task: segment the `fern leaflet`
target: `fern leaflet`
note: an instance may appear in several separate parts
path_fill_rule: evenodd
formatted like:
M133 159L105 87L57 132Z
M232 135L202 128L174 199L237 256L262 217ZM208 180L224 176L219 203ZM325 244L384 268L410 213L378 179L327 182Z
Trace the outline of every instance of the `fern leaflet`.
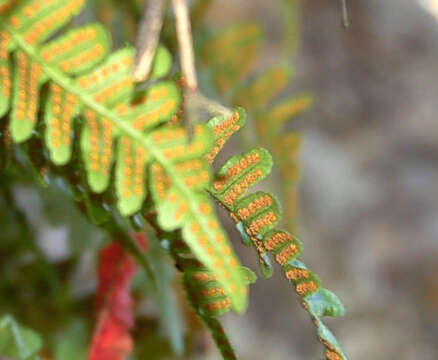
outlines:
M183 272L183 283L186 291L186 295L189 302L202 321L209 330L224 360L237 360L238 358L220 322L217 317L227 312L231 309L230 300L217 280L217 276L207 269L198 261L193 256L190 250L182 240L179 234L164 233L166 234L160 234L160 238L170 241L170 247L171 253L176 263L177 268ZM255 282L256 276L249 268L241 267L240 269L247 285Z
M275 229L281 215L279 204L273 196L267 193L260 191L245 196L248 189L260 181L269 174L272 164L272 160L268 151L262 148L258 148L239 155L233 156L225 162L218 171L210 188L210 192L215 199L228 210L245 242L255 247L259 255L262 265L266 266L267 253L271 253L282 268L287 279L292 282L304 308L308 311L317 329L319 339L326 346L326 356L328 360L343 360L347 359L336 339L320 318L324 316L341 316L346 312L338 297L328 290L321 287L319 278L305 266L298 258L301 251L301 243L296 237L285 231ZM216 142L222 145L231 135L234 131L233 127L229 127L230 119L224 118L215 118L208 123L213 128L224 124L224 132L228 134L226 138L217 137ZM244 119L243 110L239 109L232 115Z

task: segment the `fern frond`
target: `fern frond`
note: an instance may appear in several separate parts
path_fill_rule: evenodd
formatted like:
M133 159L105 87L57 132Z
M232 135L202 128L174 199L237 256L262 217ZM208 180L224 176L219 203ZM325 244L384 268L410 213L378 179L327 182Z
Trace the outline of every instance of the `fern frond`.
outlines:
M183 272L183 281L187 298L192 307L210 332L224 360L237 360L238 358L220 322L217 317L229 311L230 309L230 300L217 280L217 276L207 269L198 261L193 256L190 250L181 240L179 235L166 234L164 237L171 242L170 250L178 268ZM239 267L246 284L253 284L256 280L256 276L251 270L245 267Z
M228 89L234 82L244 78L247 74L255 60L262 37L262 33L257 25L253 23L244 23L231 26L211 36L201 49L200 54L201 64L207 64L213 72L215 82L221 91Z
M268 149L279 148L278 142L284 143L285 138L298 135L291 132L284 133L284 126L287 121L294 118L309 107L312 100L310 96L304 95L297 98L291 97L272 103L274 99L282 93L290 83L292 72L283 60L266 71L257 74L242 84L242 79L249 71L254 60L261 36L261 32L258 27L258 37L248 36L252 32L245 30L251 27L247 24L231 25L207 39L201 50L201 62L208 66L206 73L207 79L213 80L220 92L230 98L231 105L243 106L249 113L249 117L254 121L257 138L257 142ZM286 222L290 230L294 230L297 210L297 185L299 178L299 169L298 162L295 156L289 156L289 151L285 152L273 151L275 162L280 164L280 171L287 176L281 180L282 196L287 200L284 205L288 211L289 216ZM285 48L293 48L293 38L296 34L296 22L289 24L286 20L285 25L286 34L285 43ZM287 0L281 0L283 6L289 10L295 10L296 5L295 1ZM204 49L215 48L221 55L219 59ZM294 18L294 13L284 14L285 20ZM240 56L246 56L242 63ZM243 135L247 140L253 137ZM251 51L245 51L248 45ZM235 46L234 52L230 51Z
M256 127L259 137L269 142L271 141L275 141L278 133L282 131L282 129L286 122L299 116L311 106L313 102L312 96L306 94L296 97L294 96L283 99L257 113L255 119ZM269 122L265 120L269 118Z
M206 275L210 277L203 285L199 285L192 290L187 282L186 289L187 295L191 304L200 317L202 321L210 332L212 337L224 360L237 360L238 357L221 323L216 317L229 311L229 299L223 295L223 290L215 280L210 280L211 275L200 269L192 275L194 279L206 279ZM249 268L243 267L241 269L244 274L247 284L255 282L255 275Z
M321 321L321 316L342 316L345 311L343 306L335 294L321 287L319 278L305 266L298 258L301 252L301 243L296 237L285 231L274 229L281 216L278 203L272 195L261 191L245 196L246 192L269 174L272 164L271 155L264 149L258 148L239 155L233 156L225 162L217 172L209 191L216 200L229 211L230 215L235 221L240 232L245 238L249 238L261 258L267 253L271 253L282 268L286 277L294 286L303 306L309 313L316 327L319 338L326 348L326 357L330 360L343 360L347 359L336 339L327 327ZM230 120L222 118L223 123ZM215 125L221 120L215 119Z
M211 130L214 136L215 145L213 147L209 152L206 157L207 162L212 162L222 148L226 142L232 135L243 127L245 123L246 119L246 113L241 108L236 110L236 111L229 119L225 119L220 116L215 117L209 120L207 124Z
M249 111L256 111L264 108L277 96L284 90L289 83L292 76L290 69L284 65L277 65L257 76L250 82L237 92L234 102L240 105Z
M287 97L272 104L272 99L278 96L288 84L291 76L290 72L284 66L276 66L269 71L258 76L243 89L239 93L236 102L247 104L248 109L252 111L257 137L260 143L272 150L275 161L279 169L282 182L282 196L285 200L285 209L288 216L286 223L290 230L294 230L297 208L297 185L299 178L299 166L297 156L301 141L298 133L290 131L284 132L285 123L295 118L310 107L313 101L312 97L306 94L298 96ZM266 100L260 95L267 93Z
M254 117L255 127L258 137L263 144L272 150L282 181L282 187L281 194L284 199L285 211L288 215L286 222L289 230L294 231L297 214L298 193L297 190L297 185L300 178L300 169L298 157L301 146L301 137L297 132L284 130L287 121L294 119L303 112L309 108L313 101L311 96L306 94L298 97L290 97L283 99L268 107L260 111L256 112Z
M5 115L11 106L10 119L11 139L18 144L33 137L39 116L41 97L47 92L47 100L44 112L46 142L52 161L57 165L66 164L71 158L73 140L80 136L80 148L89 185L92 191L100 194L107 189L111 182L113 162L116 162L115 180L119 211L126 216L139 211L146 196L147 181L147 167L151 168L151 192L157 209L160 226L169 231L181 229L183 238L197 257L210 271L214 272L236 311L241 311L246 307L247 289L235 255L216 217L210 200L204 190L211 179L209 168L203 157L211 147L212 136L206 127L197 127L195 140L190 144L184 129L172 126L163 129L159 125L169 120L179 107L180 96L173 83L161 82L148 89L143 101L135 103L134 84L131 72L133 49L128 47L117 51L108 56L109 38L100 26L94 25L70 31L65 35L47 43L43 42L82 9L85 0L46 0L44 6L40 0L21 1L1 16L0 77L0 114ZM77 118L83 125L80 135L73 131ZM13 61L8 60L10 52L14 54Z

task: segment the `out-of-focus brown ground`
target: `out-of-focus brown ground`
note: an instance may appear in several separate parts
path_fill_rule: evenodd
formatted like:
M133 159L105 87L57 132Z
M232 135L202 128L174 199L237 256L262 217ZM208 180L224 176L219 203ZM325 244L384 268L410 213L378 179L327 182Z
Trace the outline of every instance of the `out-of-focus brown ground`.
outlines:
M338 294L346 305L348 313L345 318L328 321L350 358L356 360L434 360L438 358L438 32L438 23L413 0L350 0L351 26L347 31L340 27L340 0L301 1L301 36L293 91L305 90L313 93L316 99L314 107L293 125L303 134L300 235L304 243L304 259L322 278L325 286ZM322 355L309 320L299 308L292 291L277 270L273 280L260 279L252 289L250 309L244 317L227 317L227 326L243 359L320 359ZM279 19L273 2L224 0L216 2L210 19L219 25L240 19L248 19L259 22L266 27L269 40L261 59L262 64L274 63L278 49ZM237 246L247 263L255 266L255 260L250 250Z

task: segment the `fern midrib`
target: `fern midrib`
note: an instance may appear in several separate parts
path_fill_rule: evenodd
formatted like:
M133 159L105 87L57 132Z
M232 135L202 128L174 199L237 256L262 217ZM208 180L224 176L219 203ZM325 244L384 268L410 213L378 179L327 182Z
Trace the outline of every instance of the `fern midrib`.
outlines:
M19 34L17 34L5 21L2 25L10 34L16 45L22 50L34 61L41 65L43 71L48 77L48 78L76 96L82 104L93 110L99 115L112 122L113 124L120 132L134 140L148 151L152 156L165 170L172 180L172 184L184 195L188 202L193 217L198 220L204 233L214 242L210 229L206 223L203 215L193 199L196 197L196 193L188 188L179 177L172 163L166 158L162 152L153 145L152 141L148 140L145 136L133 128L126 122L122 121L116 114L97 102L90 95L84 95L82 90L77 86L59 70L47 64L36 52L33 47L26 43Z

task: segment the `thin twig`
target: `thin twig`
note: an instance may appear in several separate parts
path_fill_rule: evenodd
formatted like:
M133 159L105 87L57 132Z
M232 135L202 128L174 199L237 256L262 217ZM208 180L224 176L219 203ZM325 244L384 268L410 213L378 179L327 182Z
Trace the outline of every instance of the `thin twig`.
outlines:
M185 80L186 85L189 90L194 91L198 90L198 85L196 76L193 45L190 22L186 0L172 0L172 3L175 16L177 35L179 48L181 67L182 74Z
M149 0L146 5L141 20L136 42L137 53L135 63L134 78L138 81L142 81L147 78L151 70L155 53L156 51L163 22L164 14L166 8L167 0Z
M349 18L347 4L347 0L341 0L342 10L342 14L343 24L344 28L348 28L349 26Z

